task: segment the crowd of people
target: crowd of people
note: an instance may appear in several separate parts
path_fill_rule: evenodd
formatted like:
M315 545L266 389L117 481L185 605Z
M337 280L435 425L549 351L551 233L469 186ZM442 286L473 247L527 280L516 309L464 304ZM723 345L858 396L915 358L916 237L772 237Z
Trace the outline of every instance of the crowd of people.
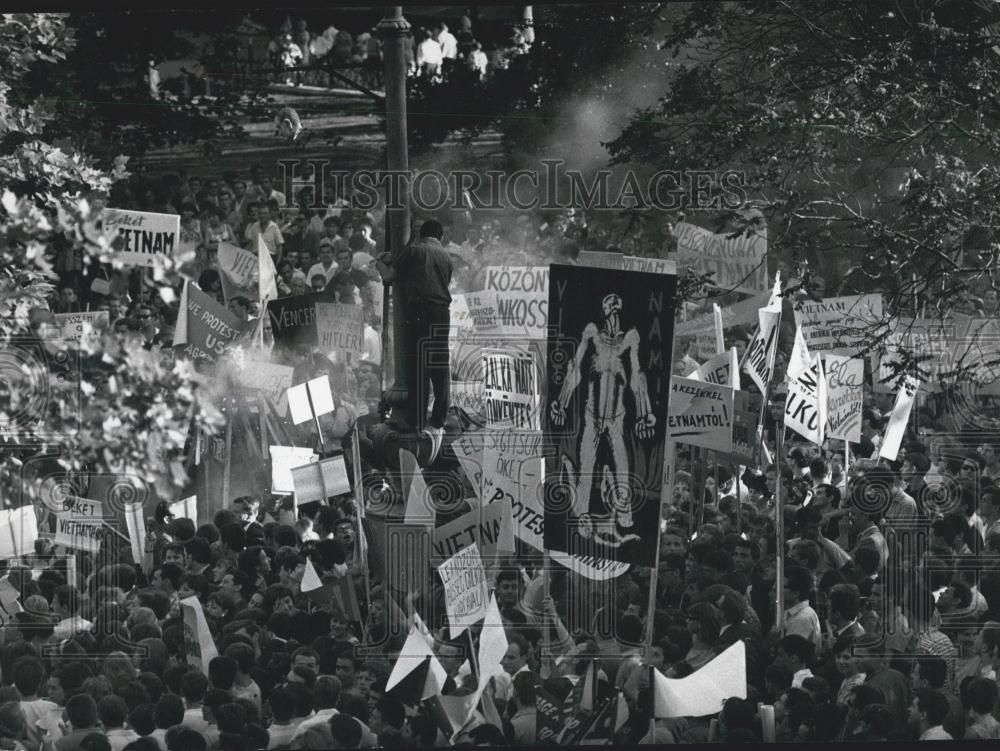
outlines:
M877 459L892 397L866 387L862 440L848 447L831 439L822 448L789 439L778 456L774 438L782 428L784 355L780 355L763 431L772 459L752 468L724 463L709 452L680 447L672 493L663 510L656 586L643 566L604 583L540 561L531 551L495 562L493 584L509 647L484 699L454 738L423 691L425 675L419 671L387 690L387 681L417 614L429 630L434 654L447 673L439 697L467 697L478 682L473 636L449 638L441 582L428 574L428 589L397 596L381 581L353 493L295 509L270 503L270 494L241 497L200 525L157 506L143 560L131 562L127 544L109 558L77 553L73 565L44 538L24 560L8 562L6 575L24 608L0 628L0 746L31 751L123 751L537 745L553 742L541 732L540 697L557 702L566 725L553 734L559 743L584 740L566 728L591 721L584 692L593 689L598 707L619 696L629 710L607 739L626 744L762 741L769 732L763 706L773 707L774 735L778 741L999 739L997 673L1000 662L1000 446L990 438L955 449L965 425L945 397L923 399L895 462ZM365 307L366 358L346 365L313 347L273 356L296 367L295 384L328 369L338 398L350 403L331 435L347 448L355 418L378 413L381 385L382 284L375 260L384 248L384 212L357 213L344 198L317 209L308 190L286 197L261 167L245 175L166 175L117 185L106 205L181 215L181 241L191 252L189 275L248 325L262 313L258 301L225 298L217 265L221 242L272 255L280 298L332 290L338 301ZM451 292L481 290L487 265L535 266L572 260L581 249L660 257L669 246L663 238L632 231L623 239L609 219L570 211L485 220L463 213L446 226L442 245L452 260ZM149 347L169 352L178 310L144 281L62 252L54 261L60 280L51 311L108 310L112 329L143 338ZM739 640L745 644L747 694L691 718L654 718L650 667L675 680L691 675ZM203 670L192 663L179 601L193 597L201 604L218 653ZM324 604L301 590L307 567L346 594ZM683 375L698 365L695 352L679 341L675 371ZM445 450L438 469L463 485L465 477ZM750 332L736 329L726 343L745 349Z

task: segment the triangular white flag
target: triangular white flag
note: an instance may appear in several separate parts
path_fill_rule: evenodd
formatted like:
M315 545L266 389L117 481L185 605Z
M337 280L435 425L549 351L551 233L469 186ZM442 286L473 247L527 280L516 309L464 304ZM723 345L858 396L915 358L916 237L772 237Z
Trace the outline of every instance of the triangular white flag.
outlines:
M884 434L879 453L879 457L893 461L897 459L899 449L920 384L920 380L912 376L907 376L900 388Z
M486 612L480 636L479 655L479 688L484 688L486 683L492 678L503 671L502 660L509 646L503 622L499 610L494 592L490 598L490 602Z
M269 300L274 300L278 298L277 282L277 273L273 260L260 235L258 235L258 244L257 248L258 264L259 297L263 305Z
M414 455L405 449L399 449L399 462L403 483L403 488L406 495L406 504L404 518L406 524L433 526L435 522L435 514L422 473Z
M180 302L178 315L174 331L173 346L186 345L188 334L187 330L188 326L187 316L188 306L188 286L190 282L185 281L182 291Z
M659 718L688 717L701 717L719 713L726 699L734 697L745 699L747 694L745 645L742 640L738 640L721 654L693 673L682 679L669 679L654 668L654 717Z
M429 675L439 684L438 691L447 678L446 672L434 654L432 647L427 640L426 628L416 615L408 636L386 683L386 691L390 690L408 675L422 665L425 660L430 658Z

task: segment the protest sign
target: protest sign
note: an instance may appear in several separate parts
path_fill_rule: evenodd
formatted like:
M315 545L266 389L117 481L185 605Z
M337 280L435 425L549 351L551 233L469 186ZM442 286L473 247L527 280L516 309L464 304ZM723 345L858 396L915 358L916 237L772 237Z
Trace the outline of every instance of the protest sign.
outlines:
M690 267L698 274L713 273L712 284L717 287L749 294L754 294L767 291L770 287L767 269L767 235L765 229L752 229L749 233L743 232L736 234L716 234L690 223L680 222L675 225L674 233L677 243L677 265Z
M175 518L186 518L191 520L197 522L197 495L192 495L185 498L169 504L168 508L171 515Z
M771 293L762 293L730 305L720 308L723 330L737 326L757 326L759 309L767 306ZM713 334L715 327L714 311L677 323L675 333L678 337L695 336L699 334Z
M484 561L493 561L497 556L514 553L513 528L510 505L502 503L494 503L486 506L475 508L455 519L434 529L432 536L432 565L439 565L459 552L472 545L476 545Z
M757 433L762 403L762 398L760 394L744 391L736 391L734 395L733 416L732 448L728 456L728 460L736 464L749 465L754 459L755 449L758 442Z
M224 295L227 303L236 297L243 297L252 302L260 299L258 259L256 254L226 242L219 242L217 256L217 265Z
M144 512L144 503L126 503L124 515L134 563L144 566L145 556L145 544L146 532Z
M622 253L594 251L580 251L577 256L576 260L578 265L596 268L603 268L617 270L623 270L623 257Z
M292 474L293 469L316 461L317 456L311 448L275 446L269 446L272 466L271 493L288 495L295 491L295 486Z
M492 291L476 291L465 293L464 297L474 332L498 334L499 323L496 305L496 293Z
M163 262L165 258L174 256L180 249L180 215L146 212L112 208L105 208L102 213L102 227L114 250L112 257L126 265L153 267Z
M486 434L482 456L482 499L485 504L505 503L511 507L517 537L538 550L543 550L544 513L540 498L543 469L541 434L512 431Z
M485 415L486 411L485 391L483 381L456 381L452 380L449 384L449 398L450 406L459 408L472 415Z
M536 704L536 742L540 745L556 745L556 740L564 725L565 720L563 708L563 702L550 694L541 686L535 688Z
M772 376L777 345L780 317L780 302L775 308L770 307L759 309L759 327L757 333L748 347L745 358L745 370L757 386L761 393L766 393Z
M256 361L247 361L242 369L238 373L239 383L246 388L261 393L275 408L279 415L284 416L288 409L286 392L291 387L294 371L292 367L268 362Z
M466 477L481 501L482 495L482 471L484 451L484 437L482 433L470 432L461 435L452 442L451 447Z
M192 358L214 360L224 355L229 347L239 336L244 325L231 313L213 298L190 283L186 281L183 292L179 317L182 321L175 330L173 345Z
M882 294L826 298L821 301L804 301L794 311L796 324L802 329L807 345L811 351L829 351L833 353L855 357L863 349L865 340L872 337L882 320L883 304Z
M200 600L195 596L179 600L182 611L184 636L188 665L200 671L207 676L210 662L219 655L205 617Z
M591 580L598 581L606 581L620 576L627 572L632 566L627 562L589 556L582 556L560 551L549 551L549 556L551 560L574 572Z
M364 310L361 306L338 303L316 303L316 322L318 345L325 352L335 351L359 358L364 354Z
M267 302L267 312L276 346L290 348L299 345L319 345L316 322L317 303L334 302L332 295L325 292L274 299Z
M548 277L549 271L547 267L505 267L491 266L486 268L485 293L494 292L493 297L487 295L483 298L495 304L496 324L505 335L545 338L548 316Z
M693 379L674 377L671 382L670 409L668 416L668 434L671 439L681 443L703 447L726 453L732 451L734 389L728 387L707 383Z
M893 366L903 365L902 351L906 350L920 359L919 366L924 372L920 386L925 392L940 393L942 383L953 379L955 374L955 351L960 355L967 354L968 349L959 333L966 325L958 320L917 318L901 316L891 320L889 330L885 340L885 354L881 356L878 376L874 380L875 389L885 394L894 390L898 381L898 374Z
M88 312L55 314L53 316L59 331L59 338L73 340L80 340L88 331L97 330L107 330L109 325L109 311L92 311Z
M650 258L638 256L623 256L621 268L626 271L636 271L646 273L652 273L672 275L677 275L677 270L676 263L673 259L657 258Z
M446 608L449 624L450 638L455 638L484 617L488 606L489 592L484 569L477 545L473 543L438 566L438 571L444 586Z
M747 698L746 648L743 640L737 640L734 644L695 672L682 679L668 679L658 670L654 670L654 717L659 718L690 717L702 717L719 713L726 699L736 697L742 699Z
M34 505L28 504L15 509L0 511L0 559L12 561L24 555L34 554L34 542L38 537L37 518Z
M855 442L859 442L861 438L861 426L863 405L864 363L863 359L831 354L823 354L824 370L827 383L828 401L827 424L828 437Z
M896 461L901 442L905 432L910 413L915 401L920 382L914 376L907 376L900 388L884 434L878 457Z
M728 387L738 390L740 388L739 367L736 348L734 347L729 350L716 355L704 363L692 373L686 376L690 379Z
M512 429L539 430L539 410L535 360L530 354L501 350L483 349L485 375L484 384L487 424L491 430L503 430Z
M784 410L784 424L811 442L821 445L825 439L828 405L827 385L821 356L809 353L801 327L797 327L795 342L787 367L788 387Z
M69 548L98 554L106 532L102 504L96 501L75 497L67 500L65 511L55 512L56 522L55 543Z
M328 498L350 493L350 482L345 462L342 454L290 468L296 506L315 501L324 501Z
M550 328L546 346L547 392L543 409L546 435L552 438L555 450L546 454L544 539L546 550L652 566L655 558L658 514L667 423L676 276L562 265L550 266L549 304Z

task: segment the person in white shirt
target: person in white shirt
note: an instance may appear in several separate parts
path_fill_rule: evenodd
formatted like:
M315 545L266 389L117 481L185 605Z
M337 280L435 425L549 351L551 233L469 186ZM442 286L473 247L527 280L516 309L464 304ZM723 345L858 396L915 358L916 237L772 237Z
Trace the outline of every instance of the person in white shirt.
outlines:
M311 266L306 274L307 280L311 283L312 278L317 274L321 274L324 278L327 285L340 269L340 267L335 261L335 242L327 238L323 238L320 242L319 251L319 262Z
M488 63L488 58L482 50L482 44L477 41L473 43L473 48L468 55L467 62L469 68L475 73L478 78L482 79L486 75Z
M949 705L945 696L938 690L927 688L920 688L914 691L914 696L908 712L908 723L919 732L919 740L953 740L951 735L943 727L943 723L949 714Z
M140 737L134 730L124 727L127 718L128 708L124 700L116 695L108 695L101 699L98 705L98 714L105 736L108 740L112 751L121 751L127 745Z
M205 720L202 705L202 701L209 687L209 681L203 673L197 670L191 670L182 676L181 685L181 692L185 705L184 717L181 724L203 734L209 729L209 723Z
M439 74L443 59L441 47L439 43L433 38L432 33L429 29L423 29L423 38L417 48L416 61L418 68L422 74L428 77L434 77Z
M268 749L273 749L288 744L295 735L300 725L292 723L296 705L295 695L288 689L284 687L277 687L271 693L269 701L273 718L272 724L268 727L269 739Z
M56 588L53 600L53 610L60 619L54 629L54 637L58 640L70 639L78 631L88 631L94 626L91 622L78 615L79 605L79 594L75 588L69 585L63 585Z
M813 646L808 640L797 634L793 634L783 637L778 645L778 656L787 663L793 672L792 688L801 688L804 680L814 676L809 667L815 653Z
M795 634L803 637L811 644L814 650L819 650L822 645L822 633L818 616L810 606L809 597L813 587L813 577L807 569L799 567L790 567L785 573L783 586L786 608L784 626L784 635L791 635Z
M26 740L33 744L37 747L40 743L42 735L37 723L59 708L58 704L52 701L38 697L38 690L45 676L45 670L41 661L33 656L27 655L20 658L14 663L12 676L14 685L21 694L20 707L25 718L26 728Z
M437 40L440 46L443 60L456 60L458 53L458 45L456 37L449 31L448 26L443 22L438 23Z

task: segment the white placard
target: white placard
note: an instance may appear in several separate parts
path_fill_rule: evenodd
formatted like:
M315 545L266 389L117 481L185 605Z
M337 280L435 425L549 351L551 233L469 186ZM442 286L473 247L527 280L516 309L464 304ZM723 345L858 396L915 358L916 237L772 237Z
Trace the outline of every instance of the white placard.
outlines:
M127 265L153 267L162 263L165 258L178 256L181 252L179 215L137 211L113 208L105 208L102 214L102 224L105 234L113 244L114 250L112 257Z
M485 617L488 605L489 592L485 572L477 545L473 543L437 567L445 589L445 601L449 622L450 637L455 638L462 634L466 629Z

